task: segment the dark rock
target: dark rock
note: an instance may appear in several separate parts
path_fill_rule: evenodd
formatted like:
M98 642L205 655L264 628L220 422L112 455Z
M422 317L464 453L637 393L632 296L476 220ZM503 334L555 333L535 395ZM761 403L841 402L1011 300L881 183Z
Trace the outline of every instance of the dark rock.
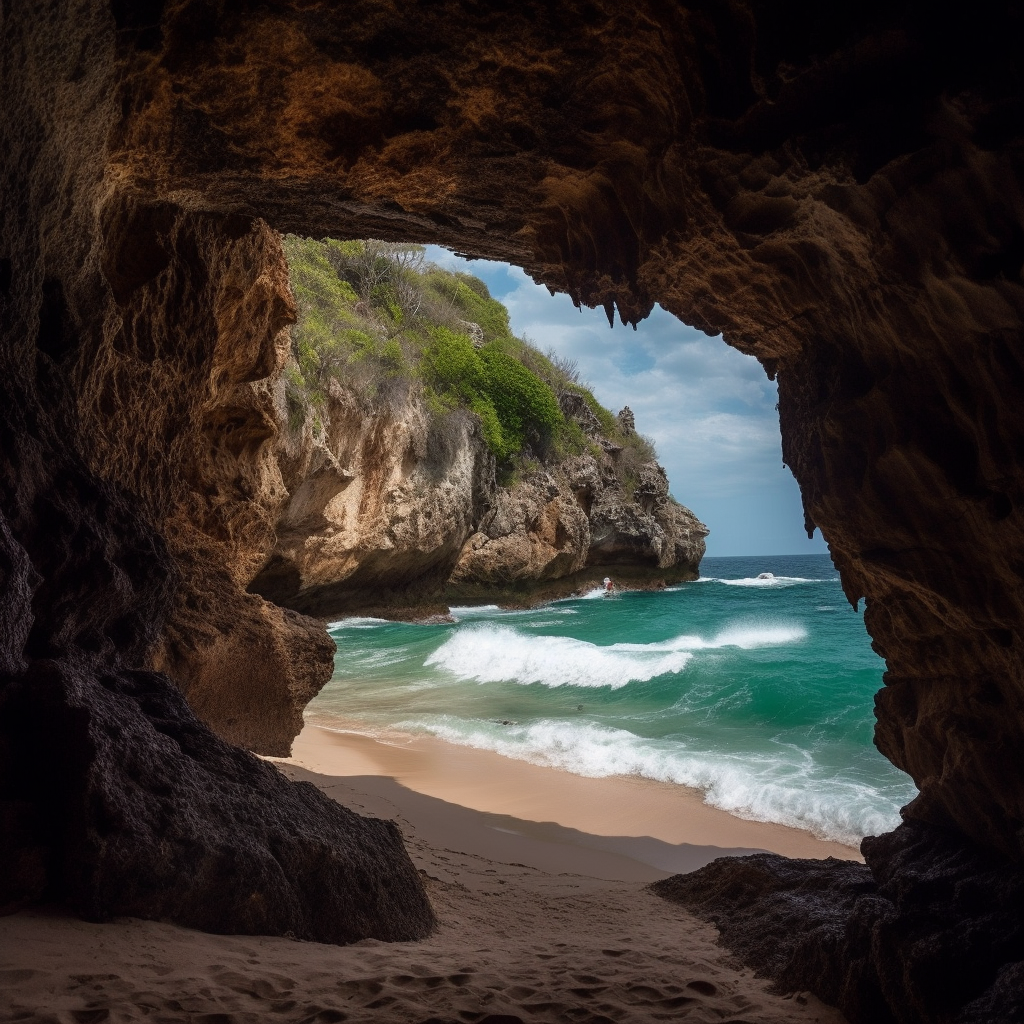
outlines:
M1020 980L1024 974L1024 869L968 843L951 831L908 822L891 833L863 841L867 865L834 860L793 860L773 855L718 860L697 871L656 882L651 889L717 925L722 943L784 991L807 989L840 1008L853 1024L921 1024L1018 1021L1024 1001Z
M92 921L127 915L162 919L211 931L282 934L328 942L421 937L430 931L434 918L396 826L350 813L311 786L289 783L276 769L214 735L190 710L179 687L165 676L141 667L166 618L174 585L174 559L125 497L87 472L47 432L0 450L0 476L10 485L0 492L0 608L32 608L20 621L30 627L0 632L0 907L4 913L44 898L58 899ZM10 435L11 408L0 406L0 437Z
M283 934L321 942L345 943L368 937L390 940L424 937L433 927L433 915L395 823L364 818L338 805L308 783L290 783L274 767L216 737L191 714L179 689L160 673L108 670L68 659L35 662L28 672L4 686L0 707L6 748L32 802L49 871L47 892L93 922L127 915L165 920L213 932ZM34 884L4 876L1 903L10 909L42 894Z

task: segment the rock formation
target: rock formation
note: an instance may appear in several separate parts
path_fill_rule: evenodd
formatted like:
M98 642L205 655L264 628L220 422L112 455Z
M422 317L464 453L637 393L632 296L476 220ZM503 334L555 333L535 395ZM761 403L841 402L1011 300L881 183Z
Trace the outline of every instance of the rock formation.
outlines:
M639 465L628 496L621 485L623 449L603 439L597 418L577 395L566 396L566 415L591 432L589 441L599 454L550 459L510 485L500 486L476 416L462 410L434 416L411 386L398 386L383 402L366 402L352 389L332 381L319 432L313 431L310 409L295 431L287 426L283 387L279 380L277 462L287 495L276 520L277 542L248 588L276 604L323 618L354 613L399 617L447 613L446 600L516 602L579 589L614 564L618 580L650 585L696 578L708 529L669 495L665 470L651 459Z
M174 736L196 725L155 663L176 672L199 706L218 681L200 662L220 642L187 636L188 614L243 571L231 560L234 499L204 472L198 438L220 436L225 467L242 496L261 457L256 408L223 392L269 373L244 336L270 337L288 315L273 295L276 258L260 224L305 234L423 240L521 265L538 280L635 323L655 303L756 357L778 381L784 456L801 485L807 524L826 536L850 601L866 600L866 624L888 667L878 706L877 746L919 784L907 819L1017 863L1024 857L1024 569L1022 360L1024 216L1020 8L994 0L963 8L909 4L612 3L608 0L482 5L454 0L428 5L77 2L5 6L0 18L3 171L0 180L0 624L3 877L8 905L48 892L111 891L156 857L160 884L195 905L207 895L184 862L148 846L122 810L130 780L117 771L119 743L171 771L147 775L150 798L247 848L270 840L231 818L229 791L275 801L280 792L258 771L233 774L212 739L193 747L218 785L189 790L190 761ZM311 677L249 703L240 684L217 711L240 738L274 731L268 718L315 687ZM61 749L77 751L31 783L15 770L24 735L62 721ZM254 628L280 631L266 649L304 643L304 625L238 598ZM185 402L170 382L206 366L212 380ZM940 854L924 842L896 864L897 875ZM324 901L299 874L288 899ZM80 856L94 836L117 861ZM195 509L193 540L177 533L184 508ZM245 927L245 916L226 909L217 927ZM423 929L420 913L388 933ZM315 811L293 794L296 815Z
M511 595L552 592L543 585L562 580L578 588L586 579L600 579L606 566L615 566L617 579L666 582L697 578L708 529L670 496L664 469L651 459L638 465L628 494L624 492L619 463L624 451L601 436L596 416L572 395L563 400L563 412L581 426L600 455L584 454L541 467L514 486L497 490L476 531L469 537L452 574L449 594L460 601L483 597L507 601Z
M867 865L836 861L792 860L769 854L715 862L688 875L676 875L651 886L657 893L716 923L726 946L785 991L808 988L842 1009L851 1021L878 1024L914 1024L921 1021L949 1021L958 1024L993 1024L1024 1019L1024 922L1019 911L1024 899L1024 870L950 834L907 822L888 835L863 841Z
M438 420L405 388L383 404L367 405L353 392L333 383L326 411L327 428L323 436L314 436L307 417L296 434L283 429L277 452L288 496L277 523L277 543L249 587L270 600L323 618L357 611L366 614L424 614L445 610L440 593L459 557L462 546L494 488L494 465L482 442L477 418L458 410Z
M286 494L273 453L278 426L268 379L280 373L288 351L288 328L295 313L278 238L263 225L238 220L226 234L219 219L187 214L163 204L139 206L123 199L106 205L101 222L106 246L102 271L111 285L111 305L105 329L79 341L77 357L67 368L74 388L78 429L88 440L85 453L96 475L134 494L166 543L178 577L169 619L148 661L177 680L194 710L224 738L264 753L287 756L304 707L331 675L334 647L319 625L245 592L245 587L274 544L276 518ZM173 295L173 320L164 324L155 311Z
M448 612L445 598L520 603L584 587L606 565L616 565L618 577L652 586L696 577L708 529L669 495L667 478L628 408L614 418L579 380L575 367L560 366L510 331L506 307L491 297L484 281L426 263L422 249L370 240L334 243L290 237L284 243L299 312L283 374L272 379L276 472L262 471L286 494L277 504L271 550L260 542L248 562L264 558L248 589L279 605L325 618L354 613L408 618ZM470 310L489 326L462 319Z

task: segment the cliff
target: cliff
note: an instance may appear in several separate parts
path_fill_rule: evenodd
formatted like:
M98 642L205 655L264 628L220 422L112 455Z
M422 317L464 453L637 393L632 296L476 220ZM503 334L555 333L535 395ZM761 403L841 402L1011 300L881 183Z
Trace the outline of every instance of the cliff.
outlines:
M425 263L422 247L370 241L333 243L291 238L284 241L298 304L298 319L291 332L291 355L273 390L278 427L275 457L285 496L275 518L276 541L248 588L275 603L321 618L355 612L403 616L446 612L445 599L519 601L582 587L614 565L617 578L649 586L696 577L708 529L669 495L667 477L627 408L616 418L598 403L574 367L510 334L507 309L491 297L483 280Z
M626 449L595 432L588 435L595 451L541 466L513 486L496 490L491 506L465 544L446 591L452 599L522 600L530 595L567 593L600 579L608 570L620 584L650 586L697 578L707 528L670 496L665 471L652 457L635 462L635 449ZM580 425L585 429L591 426L585 418Z

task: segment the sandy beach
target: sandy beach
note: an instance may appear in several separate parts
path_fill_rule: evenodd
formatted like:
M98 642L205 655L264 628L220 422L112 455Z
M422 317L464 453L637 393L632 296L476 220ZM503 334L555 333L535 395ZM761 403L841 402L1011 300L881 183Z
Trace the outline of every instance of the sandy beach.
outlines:
M512 759L489 751L454 745L431 737L390 734L383 740L358 733L332 730L309 723L295 740L292 758L277 763L294 765L323 776L358 777L361 789L380 787L371 778L390 778L408 793L390 792L407 812L417 805L413 793L463 808L520 819L517 829L537 836L544 822L591 837L618 837L623 848L663 847L667 872L690 870L723 853L775 852L789 857L862 859L856 848L815 838L808 832L776 824L744 820L705 804L699 791L637 777L589 778ZM671 860L671 847L692 847L707 851L707 858L687 860L682 850L679 861ZM563 870L579 870L568 853ZM627 839L651 840L630 844Z
M271 1019L284 1022L400 1022L406 1024L519 1024L550 1022L637 1024L655 1020L779 1024L790 1022L842 1024L842 1016L807 993L775 994L715 944L716 930L646 890L644 884L690 859L695 867L722 850L674 845L653 837L609 837L474 809L420 793L392 777L366 773L367 762L394 755L365 740L305 732L294 761L346 749L362 775L325 775L289 762L280 767L290 777L312 782L344 803L365 813L397 818L438 915L439 929L425 942L386 944L371 939L344 948L270 937L208 935L164 923L128 919L102 925L86 923L49 908L0 919L0 1021L91 1022L149 1021L248 1024ZM602 810L595 799L576 808L595 822ZM409 773L428 752L403 750ZM471 782L482 802L486 788L479 776ZM556 802L557 785L543 799Z
M313 783L354 810L397 820L440 920L436 933L423 942L386 944L371 939L341 948L275 937L215 936L157 922L128 919L102 925L86 923L50 908L0 918L0 1021L91 1022L151 1021L247 1024L270 1019L285 1022L399 1022L405 1024L527 1024L543 1022L639 1024L655 1020L842 1024L842 1015L807 993L775 994L716 945L716 930L646 890L647 882L699 866L724 853L769 849L800 856L853 856L856 852L785 828L743 821L705 806L696 794L640 779L584 779L478 751L421 739L400 744L306 726L290 760L276 762L288 777Z

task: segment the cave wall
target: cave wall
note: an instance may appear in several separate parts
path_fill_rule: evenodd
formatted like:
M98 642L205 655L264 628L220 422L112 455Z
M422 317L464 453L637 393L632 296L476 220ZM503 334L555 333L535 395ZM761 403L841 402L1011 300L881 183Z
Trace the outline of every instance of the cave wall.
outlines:
M88 719L104 664L127 673L167 669L201 716L228 737L268 749L285 744L318 673L251 682L240 650L278 667L304 650L322 667L329 653L316 629L240 593L278 493L261 455L270 430L258 380L273 372L290 311L272 230L438 242L469 254L515 261L542 282L635 323L655 302L758 358L779 382L784 455L801 485L807 519L828 539L850 600L866 599L868 631L889 666L878 702L878 746L921 787L909 816L956 829L1006 856L1024 857L1024 680L1022 676L1022 354L1024 223L1020 7L984 1L965 13L906 2L832 6L803 2L484 3L456 0L404 5L192 0L136 5L80 0L72 5L4 6L0 286L3 437L2 672L30 706L63 689L27 682L43 663L70 657L91 682L76 705ZM57 848L31 821L40 800L6 774L5 814L26 834L21 850ZM127 684L118 691L126 709L146 704ZM33 878L47 857L25 855Z
M258 379L274 371L291 311L282 256L274 232L245 218L199 215L157 203L106 180L104 142L117 117L118 49L115 20L102 4L0 11L3 164L0 179L0 886L0 914L43 900L58 900L91 921L127 915L170 920L211 931L285 934L326 942L422 937L434 927L432 911L394 823L362 819L309 786L289 784L276 770L210 729L250 745L286 753L305 702L328 676L333 646L319 626L243 593L252 550L273 540L262 523L277 497L261 451L271 432Z
M246 592L246 587L274 546L276 516L288 496L273 452L280 428L271 385L287 359L295 313L279 236L260 221L190 213L122 191L113 193L100 207L101 271L110 291L102 328L75 355L72 372L81 434L91 470L135 495L166 542L179 581L167 624L148 660L178 682L194 710L224 738L259 752L286 756L302 722L302 710L332 673L334 646L319 624Z
M908 3L823 9L813 3L551 4L483 5L450 1L395 9L379 4L174 4L157 27L127 31L120 120L112 134L107 173L164 202L264 218L281 230L439 242L473 255L513 260L546 284L635 322L657 302L759 359L779 382L784 455L801 485L808 526L823 530L851 600L866 599L868 629L889 667L878 705L877 743L922 790L909 814L955 827L1015 858L1024 854L1022 621L1021 416L1024 220L1021 169L1020 11L1011 4L983 3L965 16Z

